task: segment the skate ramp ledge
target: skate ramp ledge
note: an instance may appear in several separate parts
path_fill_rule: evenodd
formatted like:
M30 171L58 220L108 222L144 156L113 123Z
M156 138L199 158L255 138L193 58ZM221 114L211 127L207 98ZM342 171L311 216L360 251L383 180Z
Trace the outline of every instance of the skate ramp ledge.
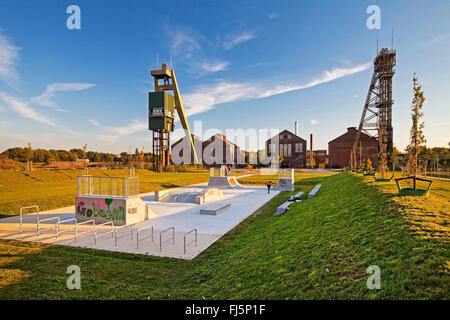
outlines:
M200 214L209 215L217 215L221 213L222 213L230 208L231 208L231 203L220 203L222 204L217 204L211 205L205 208L200 210Z

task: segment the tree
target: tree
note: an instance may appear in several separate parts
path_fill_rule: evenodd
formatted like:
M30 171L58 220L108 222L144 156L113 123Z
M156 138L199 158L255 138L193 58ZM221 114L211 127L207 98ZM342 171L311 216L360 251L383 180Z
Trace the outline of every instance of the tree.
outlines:
M369 157L365 160L364 169L367 173L372 173L373 169L372 162Z
M421 85L418 84L418 80L414 72L413 81L413 86L414 96L412 101L411 112L412 126L410 130L410 144L406 147L407 157L407 175L416 177L420 169L418 161L418 156L423 148L422 144L423 145L426 141L423 132L424 122L420 122L420 119L423 115L422 108L425 100L424 93L422 89Z

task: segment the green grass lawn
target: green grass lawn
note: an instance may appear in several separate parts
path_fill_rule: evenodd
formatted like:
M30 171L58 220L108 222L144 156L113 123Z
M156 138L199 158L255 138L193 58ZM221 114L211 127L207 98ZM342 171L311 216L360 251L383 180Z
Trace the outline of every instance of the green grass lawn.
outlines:
M53 209L68 206L74 205L76 193L76 177L82 175L82 170L37 170L29 172L21 171L4 170L0 172L0 218L9 215L18 215L21 207L37 205L43 210ZM142 170L136 169L136 176L138 176L140 184L140 192L146 192L209 181L209 171L198 173L183 172L181 173L158 173L148 170ZM89 174L95 176L125 177L129 174L127 169L115 169L111 170L103 169L93 169L89 168Z
M294 192L311 190L318 182L324 186L314 198L295 203L287 213L281 216L273 216L276 207L285 201L291 193L281 193L252 216L248 218L192 261L56 246L8 241L0 241L0 299L197 299L449 299L450 278L448 272L449 246L445 239L432 237L425 238L413 230L411 221L407 219L408 212L392 193L382 191L384 187L367 183L364 179L349 172L335 175L299 178ZM66 267L75 264L81 267L81 290L66 290ZM366 267L377 264L381 270L381 290L369 290L366 286Z

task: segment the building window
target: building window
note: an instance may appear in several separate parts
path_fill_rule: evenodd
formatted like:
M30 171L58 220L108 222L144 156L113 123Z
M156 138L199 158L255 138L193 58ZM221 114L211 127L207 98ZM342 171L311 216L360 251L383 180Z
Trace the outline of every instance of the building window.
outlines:
M275 154L277 153L277 149L276 144L270 144L270 153L272 154L276 153Z
M299 153L303 152L303 144L301 143L296 143L295 146L295 152Z

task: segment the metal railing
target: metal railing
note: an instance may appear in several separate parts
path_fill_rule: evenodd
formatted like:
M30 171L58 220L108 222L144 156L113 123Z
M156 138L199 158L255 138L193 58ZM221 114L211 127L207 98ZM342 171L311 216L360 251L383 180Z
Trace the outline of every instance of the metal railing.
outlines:
M148 227L143 227L138 229L136 232L136 248L139 249L139 241L141 241L151 238L153 243L154 239L154 231L153 226L146 226ZM139 233L145 230L149 230L147 229L151 229L151 235L146 236L141 238L139 237Z
M162 252L162 245L167 242L171 240L172 240L173 244L175 243L175 227L170 227L160 232L160 252ZM162 237L163 233L168 232L166 231L172 230L172 237L163 241L162 242Z
M118 244L118 239L120 239L129 235L131 235L131 240L133 240L133 231L132 226L122 225L124 226L117 227L114 231L115 244L115 248L117 248ZM130 229L130 232L125 234L123 234L119 236L117 234L118 230L120 230L127 227L131 228Z
M77 226L75 234L75 242L77 242L79 236L83 234L89 233L90 232L94 232L94 236L96 232L95 221L96 220L88 220L83 222L77 223ZM78 233L78 226L81 225L87 224L88 223L92 223L93 225L93 229L84 231L80 233L79 231Z
M26 211L29 209L35 208L36 210L37 211L30 212L27 214L32 214L36 213L37 217L38 220L39 218L39 206L29 206L27 207L22 207L20 210L20 216L19 220L20 226L20 237L22 240L23 236L23 225L22 227L23 221L23 217L24 211Z
M77 179L77 196L106 196L127 198L133 196L137 196L139 193L139 181L138 177L106 177L84 176L78 176Z
M60 218L58 217L52 217L44 219L40 220L38 217L37 224L37 240L39 240L41 231L45 231L48 230L53 229L53 226L48 228L43 229L42 230L40 226L41 222L53 220L55 220L57 221L54 227L55 229L55 236L57 240L58 238L59 228Z
M97 243L97 238L105 235L111 233L113 239L114 237L114 226L113 221L108 221L101 224L96 225L94 228L94 242L95 246ZM104 232L100 234L97 234L97 228L103 226L111 224L111 230L109 231Z
M77 219L75 218L70 218L72 219L67 219L62 221L61 220L59 224L68 223L66 222L74 221L75 223L73 229L69 229L61 231L60 229L58 234L60 235L62 235L60 234L72 231L74 232L74 240L77 232Z
M184 236L184 254L186 254L186 248L190 245L194 243L195 243L196 248L198 244L198 234L197 229L194 229L190 231L185 233ZM190 243L186 243L186 238L190 233L195 233L194 241L193 239Z

